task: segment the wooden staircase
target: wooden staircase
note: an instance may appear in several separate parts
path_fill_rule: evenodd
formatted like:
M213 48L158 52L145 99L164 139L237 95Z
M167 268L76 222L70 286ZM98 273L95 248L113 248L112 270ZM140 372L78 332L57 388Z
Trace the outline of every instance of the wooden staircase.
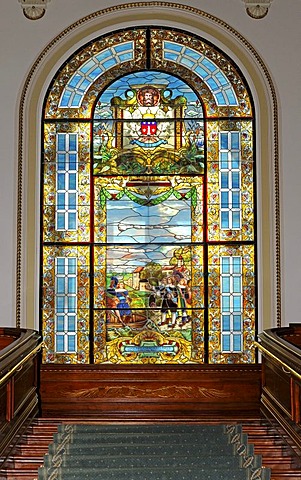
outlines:
M289 446L285 433L280 431L265 421L260 420L256 421L242 422L243 428L243 432L248 434L249 442L254 444L255 448L255 453L262 456L262 465L271 469L271 480L301 480L301 456L301 452L296 452L293 447ZM53 434L57 431L57 425L64 422L62 421L47 419L37 419L30 425L22 439L14 449L14 454L10 456L5 464L0 471L0 480L36 480L38 477L38 468L42 465L44 457L53 438Z
M248 441L254 445L255 454L262 455L262 465L271 470L271 480L301 480L301 452L296 451L293 446L289 446L289 440L284 431L279 427L274 426L266 421L251 421L248 423L243 422L243 432L248 434Z
M43 464L44 456L47 453L49 444L52 442L53 434L57 431L57 427L60 422L56 420L38 419L33 421L26 431L26 434L22 436L22 440L14 447L12 456L11 454L0 470L0 480L36 480L38 477L38 469Z

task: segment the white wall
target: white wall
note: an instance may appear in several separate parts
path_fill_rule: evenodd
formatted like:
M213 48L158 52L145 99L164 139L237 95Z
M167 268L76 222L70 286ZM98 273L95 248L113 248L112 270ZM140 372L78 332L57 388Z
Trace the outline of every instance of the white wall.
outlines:
M253 45L268 67L278 94L280 135L281 238L282 300L282 325L299 321L299 307L301 267L301 256L299 252L301 233L301 216L300 212L301 188L300 127L301 97L300 93L301 77L301 31L300 27L301 15L301 0L273 0L268 16L261 20L255 20L246 15L243 0L191 0L180 3L193 6L222 19L239 32ZM18 122L19 100L25 79L35 60L46 45L70 24L95 11L112 6L117 3L111 0L51 0L44 17L33 22L25 18L18 0L1 0L0 11L0 58L1 64L0 77L1 81L0 98L1 110L0 149L0 214L1 224L0 247L0 304L1 308L0 325L15 326L16 256L17 190Z

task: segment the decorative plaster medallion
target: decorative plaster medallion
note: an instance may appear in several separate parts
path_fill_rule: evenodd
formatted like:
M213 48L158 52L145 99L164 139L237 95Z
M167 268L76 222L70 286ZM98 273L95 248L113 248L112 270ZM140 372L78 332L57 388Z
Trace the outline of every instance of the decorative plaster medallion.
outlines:
M25 17L31 20L35 20L39 19L43 17L46 11L47 5L47 3L51 1L52 0L18 0L21 4Z
M246 6L246 11L249 16L255 19L260 19L264 18L267 14L272 1L273 0L256 0L258 1L250 0L243 0Z

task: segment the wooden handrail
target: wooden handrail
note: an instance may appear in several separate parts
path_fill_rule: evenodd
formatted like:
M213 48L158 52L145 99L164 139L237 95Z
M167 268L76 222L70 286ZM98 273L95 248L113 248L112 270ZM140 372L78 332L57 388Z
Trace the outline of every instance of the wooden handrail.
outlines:
M275 360L281 365L284 372L288 374L290 373L297 377L300 381L301 379L301 375L288 365L285 363L275 355L273 354L259 343L255 341L254 342L254 346L258 347L259 349ZM284 368L288 370L289 371L285 371Z
M0 385L1 385L11 377L15 372L20 370L23 368L23 364L27 362L28 359L34 355L45 345L42 341L39 345L38 345L31 351L19 362L7 372L4 376L0 378Z

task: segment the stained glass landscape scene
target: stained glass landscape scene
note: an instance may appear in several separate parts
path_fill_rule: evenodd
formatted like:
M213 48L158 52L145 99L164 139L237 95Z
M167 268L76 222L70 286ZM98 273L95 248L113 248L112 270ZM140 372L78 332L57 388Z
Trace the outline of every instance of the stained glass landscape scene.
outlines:
M95 40L84 46L69 59L55 75L45 98L43 123L44 141L42 160L43 209L41 237L42 259L41 290L41 320L45 346L44 363L150 364L251 363L256 360L253 345L256 333L256 256L255 233L254 116L248 86L236 65L214 46L195 36L163 28L142 27L117 32Z

